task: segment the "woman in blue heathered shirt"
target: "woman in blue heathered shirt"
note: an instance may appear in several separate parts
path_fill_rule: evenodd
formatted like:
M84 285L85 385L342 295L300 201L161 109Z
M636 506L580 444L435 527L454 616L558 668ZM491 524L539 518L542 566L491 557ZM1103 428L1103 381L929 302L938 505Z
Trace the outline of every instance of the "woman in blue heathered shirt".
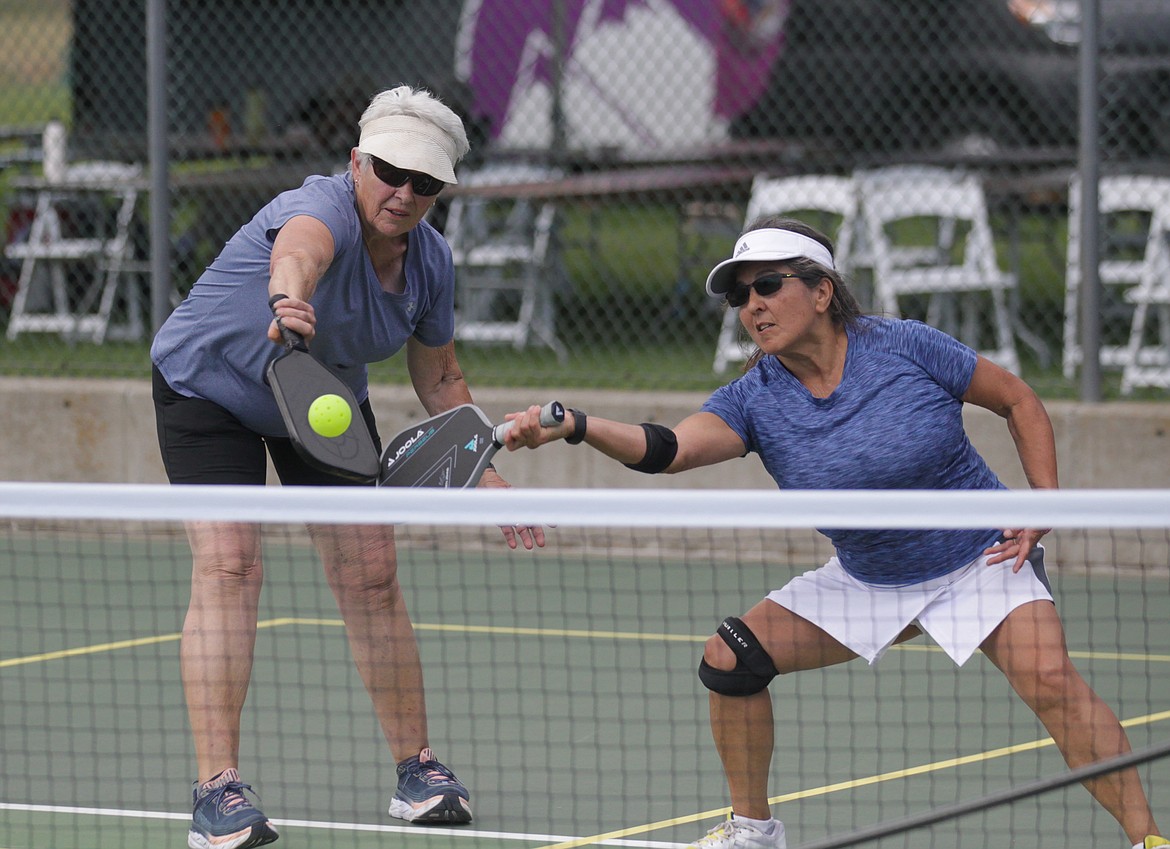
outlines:
M277 196L236 233L157 334L153 344L154 395L160 445L168 479L177 484L265 484L267 455L285 485L344 485L351 482L308 466L293 449L265 375L266 364L278 353L281 336L268 304L275 294L278 319L309 341L311 354L343 377L359 401L363 422L378 443L375 420L369 403L366 364L390 357L405 346L408 372L421 405L432 415L472 401L454 352L454 275L451 252L441 235L423 220L469 147L461 118L427 92L402 86L376 95L359 121L360 137L344 175L308 178L301 187ZM187 529L194 560L191 597L181 645L181 667L198 768L189 847L257 847L278 839L272 823L250 801L238 771L242 709L250 678L262 576L260 530L251 524L190 522ZM418 823L464 823L472 819L467 790L429 748L420 657L399 583L392 526L310 526L311 533L344 620L354 659L397 767L398 786L389 808L390 815ZM522 526L503 530L510 547L544 545L543 531ZM490 467L480 485L508 486Z
M638 471L673 473L757 453L778 486L790 489L999 489L1004 487L967 440L961 417L964 402L987 408L1005 418L1032 488L1058 487L1054 435L1043 404L1024 382L945 334L918 322L865 317L835 269L831 241L800 221L761 218L739 238L731 258L717 265L707 280L708 293L725 298L758 348L742 377L716 391L698 412L671 429L655 424L633 425L592 417L573 409L558 428L541 428L537 406L517 415L507 448L534 447L556 439L587 443ZM711 726L730 789L733 816L691 845L703 849L784 849L784 826L771 816L767 786L773 743L772 704L766 687L777 674L819 668L862 657L872 664L892 645L926 632L960 665L980 648L1042 721L1072 768L1129 752L1129 743L1117 719L1072 666L1043 568L1042 529L899 531L825 529L837 552L823 567L798 577L738 617L728 617L706 645L698 676L710 691ZM1163 846L1136 770L1127 768L1085 783L1137 847Z

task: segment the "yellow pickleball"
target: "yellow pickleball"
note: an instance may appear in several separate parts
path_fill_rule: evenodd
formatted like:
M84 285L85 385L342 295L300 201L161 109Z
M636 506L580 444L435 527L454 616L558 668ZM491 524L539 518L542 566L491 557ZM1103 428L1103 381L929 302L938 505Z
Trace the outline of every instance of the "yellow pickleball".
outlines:
M346 400L335 394L325 394L316 398L312 403L308 411L308 422L313 431L324 437L330 438L337 437L345 433L352 421L352 409Z

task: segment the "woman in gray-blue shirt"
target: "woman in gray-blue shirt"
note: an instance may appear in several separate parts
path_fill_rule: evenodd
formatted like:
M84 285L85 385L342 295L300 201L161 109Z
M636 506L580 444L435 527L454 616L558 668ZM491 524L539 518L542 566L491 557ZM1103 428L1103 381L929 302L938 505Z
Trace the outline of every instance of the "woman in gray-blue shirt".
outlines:
M157 334L152 347L156 417L164 465L172 484L265 484L267 455L285 485L345 485L351 482L308 466L293 448L264 374L282 338L269 306L271 296L284 295L274 306L280 321L309 341L311 353L345 380L360 403L361 418L377 445L377 426L368 400L367 363L384 360L404 347L412 385L430 415L473 401L454 352L454 274L451 253L442 236L423 220L469 147L461 118L427 92L402 86L376 95L359 121L360 138L344 175L308 178L300 188L279 195L236 233ZM194 560L191 599L181 643L181 665L198 769L188 843L193 849L258 847L278 839L271 821L249 801L238 770L241 714L250 678L262 576L260 530L252 524L190 522L187 529ZM465 823L472 817L467 791L429 748L420 658L399 584L392 526L321 525L309 529L343 617L353 655L396 765L398 785L388 813L417 823ZM542 530L523 526L503 529L510 547L544 545ZM508 486L490 467L480 485Z
M672 429L656 424L629 425L570 410L562 426L542 429L537 406L518 415L506 445L511 450L559 439L587 443L638 471L673 473L757 453L778 486L791 489L904 489L983 490L1004 488L964 434L962 404L983 406L1005 418L1029 483L1034 489L1058 487L1054 436L1044 405L1024 382L950 337L919 322L865 317L834 266L831 240L799 221L767 217L754 223L738 240L731 258L717 265L707 280L708 293L725 299L758 347L741 377L716 391L703 406ZM730 790L733 816L691 845L703 849L784 849L784 825L771 817L767 784L773 747L772 703L767 688L775 675L838 664L861 656L872 664L892 645L926 632L961 666L978 648L997 666L1047 728L1071 768L1126 753L1130 745L1116 717L1073 667L1043 569L1042 529L879 530L823 528L836 550L829 562L775 590L741 617L728 617L706 645L698 676L710 691L711 726ZM1085 785L1139 849L1164 845L1135 769L1098 776Z

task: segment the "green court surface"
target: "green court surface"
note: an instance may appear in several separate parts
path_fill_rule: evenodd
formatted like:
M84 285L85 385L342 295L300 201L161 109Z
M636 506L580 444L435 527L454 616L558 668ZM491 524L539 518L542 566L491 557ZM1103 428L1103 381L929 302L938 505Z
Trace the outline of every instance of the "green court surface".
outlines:
M245 715L241 771L281 830L280 846L496 849L680 845L696 838L725 815L728 799L707 723L706 695L694 674L703 643L723 616L740 613L807 564L713 561L693 545L657 545L637 535L562 544L559 530L544 552L510 552L493 538L448 546L444 530L401 541L401 571L424 660L432 746L471 790L476 820L468 827L430 829L403 824L385 813L396 782L391 758L349 656L343 628L312 551L297 537L270 534L254 674ZM0 532L0 678L0 849L95 849L184 845L194 768L178 667L178 639L186 606L189 556L181 531L85 532L56 530ZM1058 774L1065 766L1038 723L981 655L959 670L926 640L894 649L873 669L860 662L775 680L776 745L771 784L775 814L787 823L790 847ZM1135 749L1163 741L1170 726L1170 631L1165 574L1055 573L1058 600L1076 664L1126 724ZM1057 846L1122 846L1117 825L1078 786L871 845L909 847L1037 846L1037 834L1058 835ZM1141 770L1157 801L1170 769L1159 760Z

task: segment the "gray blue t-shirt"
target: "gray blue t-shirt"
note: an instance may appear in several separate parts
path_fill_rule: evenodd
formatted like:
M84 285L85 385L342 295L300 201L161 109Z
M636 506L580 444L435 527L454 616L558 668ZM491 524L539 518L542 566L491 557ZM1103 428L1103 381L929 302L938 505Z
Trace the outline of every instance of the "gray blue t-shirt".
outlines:
M333 262L318 284L312 301L317 317L316 335L309 348L312 355L339 375L362 402L368 395L366 364L386 359L401 349L411 335L431 348L449 343L454 333L454 273L450 249L441 235L425 221L410 231L405 263L406 290L400 295L383 291L362 238L351 177L345 175L309 177L300 188L279 194L234 235L156 335L150 357L172 388L184 395L211 400L231 412L250 429L267 436L287 436L271 390L263 381L267 363L281 351L265 335L272 317L268 304L269 268L273 243L279 230L294 216L307 215L324 222L336 244Z
M949 336L920 322L865 317L848 334L848 349L841 383L827 399L816 398L774 357L766 357L747 374L716 391L701 408L722 418L762 460L768 472L782 489L913 489L980 490L1005 488L969 442L963 426L961 397L968 388L976 363L976 353ZM970 562L998 538L999 529L959 530L876 530L823 528L846 571L866 583L903 586L946 574Z

